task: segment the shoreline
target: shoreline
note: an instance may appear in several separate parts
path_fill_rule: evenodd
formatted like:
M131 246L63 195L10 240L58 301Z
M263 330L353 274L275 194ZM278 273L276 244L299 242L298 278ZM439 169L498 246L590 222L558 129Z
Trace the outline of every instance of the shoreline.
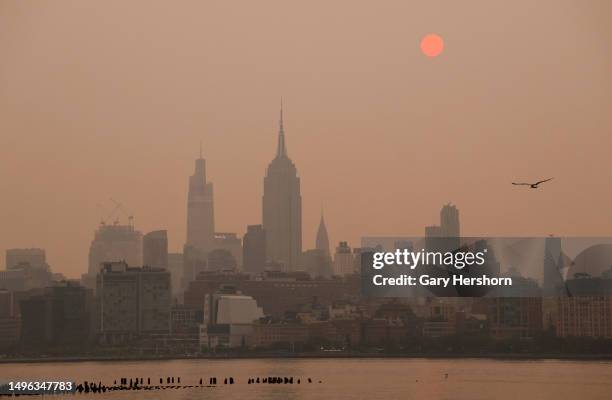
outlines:
M56 363L75 362L134 362L188 360L240 360L263 359L276 359L280 360L293 359L434 359L445 359L450 360L461 359L472 360L485 359L503 361L542 361L546 360L569 361L612 361L612 354L607 355L597 354L533 354L529 353L499 354L381 354L356 354L352 353L337 354L318 354L222 354L214 355L210 354L198 356L154 356L150 357L134 356L122 357L86 356L64 357L18 358L13 359L7 358L0 358L0 364Z

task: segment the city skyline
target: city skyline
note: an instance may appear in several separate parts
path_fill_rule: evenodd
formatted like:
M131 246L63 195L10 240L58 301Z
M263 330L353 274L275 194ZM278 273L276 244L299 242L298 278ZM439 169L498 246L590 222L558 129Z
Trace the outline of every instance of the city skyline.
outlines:
M202 141L199 142L199 155L195 160L195 170L194 175L190 176L187 194L186 206L184 211L188 215L187 222L189 221L189 204L190 192L196 180L203 177L205 185L210 191L210 196L211 210L213 214L212 224L214 225L215 214L212 197L212 183L208 179L206 175L205 159L202 152ZM115 225L119 228L125 229L131 226L138 231L153 233L156 229L149 231L145 229L140 229L134 221L135 217L131 215L121 218L116 211L120 209L125 215L125 210L121 210L125 206L109 196L109 200L117 207L111 214L119 224ZM317 236L320 234L321 224L325 227L323 220L322 210L320 210L319 219L317 223L312 226L306 227L309 231L313 231L311 235L304 235L304 227L302 230L302 236L306 236L304 241L309 245L303 246L303 250L311 249L315 249L317 245ZM286 152L285 136L283 126L282 104L281 111L280 127L276 141L276 158L285 156ZM91 270L91 260L89 263L89 268L86 260L84 264L86 267L84 271L69 272L65 275L71 279L80 278L80 273L87 273L87 269ZM370 232L362 232L348 236L350 237L354 236L354 241L347 240L352 246L358 246L362 238ZM168 239L168 242L173 242L173 247L169 248L170 252L179 252L183 251L183 247L177 241L176 236L180 237L180 235L175 235L174 239ZM92 231L106 227L111 229L114 225L110 219L104 221L107 216L104 210L101 219L105 222ZM342 238L334 239L334 241L330 240L330 247L334 247L343 241L347 241ZM242 230L237 230L236 234L241 237L246 233L247 225L251 224L245 224ZM15 249L26 248L43 248L42 246L28 245L22 246L14 246ZM187 233L185 244L189 244L189 232L188 223L185 225ZM58 264L59 268L55 268L56 272L65 273ZM428 223L420 228L421 231L428 228ZM260 219L253 223L262 224L262 219L260 214ZM166 230L164 226L157 226L161 229ZM439 209L439 205L433 205L433 207ZM148 225L154 227L158 225L152 225L149 221ZM412 226L408 231L415 231ZM399 230L400 235L406 232ZM448 206L444 206L441 211L443 211ZM100 209L100 202L96 204ZM298 172L298 181L301 175ZM265 177L265 170L262 176ZM452 203L447 202L449 206ZM417 226L416 231L420 229ZM49 249L44 248L46 252ZM133 265L138 265L141 263L137 263ZM380 237L385 235L384 232ZM136 253L140 254L140 250ZM10 249L8 247L4 250ZM216 226L213 230L216 230Z
M190 177L187 194L188 201L190 196L189 191L191 191L195 181L193 181L203 177L206 188L210 187L210 197L211 209L213 209L212 190L212 183L207 179L206 174L205 159L202 153L202 143L200 140L199 147L199 155L195 160L195 173ZM303 235L304 230L302 228L302 236L306 236L305 241L309 245L303 246L303 250L316 248L317 244L317 236L320 234L321 224L325 227L323 220L322 210L320 211L318 223L312 226L307 227L308 231L313 231L311 235ZM276 158L286 155L285 136L283 126L282 105L281 110L280 129L277 137L276 148ZM125 228L130 226L145 233L149 231L140 228L132 221L136 218L132 215L124 217L123 219L113 213L114 216L119 223L118 227ZM347 241L354 246L358 246L361 239L369 233L362 232L355 235L350 235L348 237L355 236L354 241ZM79 278L81 273L86 273L88 268L91 270L91 260L88 267L83 271L77 271L72 275L69 271L66 275L70 278ZM179 243L177 243L176 234L174 239L167 240L174 244L170 252L183 250ZM338 240L330 241L330 246L334 247L339 243L346 240L338 237ZM246 231L248 224L244 224L243 230L237 230L237 235L241 237ZM13 248L34 248L43 246L27 245L22 246L16 246ZM123 204L119 204L112 197L108 198L119 207L123 207ZM188 216L187 221L189 221L189 200L185 209ZM112 228L113 225L110 220L105 222L108 228ZM187 227L186 243L189 244L189 231ZM56 266L56 272L65 273L58 264L59 269ZM262 223L261 215L259 221L254 222L258 224ZM159 229L166 230L164 226L159 226ZM214 226L214 210L213 215L212 223ZM420 229L428 228L427 224ZM436 208L439 208L439 205L432 205ZM106 215L102 215L102 218L106 218ZM87 261L83 264L87 267ZM148 224L152 226L157 226L150 223ZM97 229L105 225L100 225ZM298 172L298 180L300 175ZM46 252L49 249L45 248ZM189 226L187 222L186 227ZM151 233L155 231L154 228ZM263 175L265 176L265 170Z
M262 177L275 149L278 100L282 94L292 159L299 169L303 207L303 249L313 248L322 203L332 249L342 240L355 246L363 235L416 235L436 218L440 205L451 201L461 208L465 235L608 236L612 226L606 217L612 192L611 135L612 76L611 28L604 17L612 13L610 2L594 1L580 3L545 0L536 4L526 1L496 4L484 1L467 4L386 2L376 7L349 3L300 5L298 10L283 3L248 4L235 8L225 4L154 7L137 4L99 3L94 11L64 2L34 7L22 2L3 1L0 16L0 45L7 54L0 65L0 188L2 192L0 253L9 248L44 248L54 270L76 278L86 269L88 247L102 215L96 205L114 198L126 206L140 232L167 229L170 252L180 251L186 240L186 177L191 174L201 140L207 162L207 175L215 184L215 224L219 231L243 234L247 226L261 223ZM423 56L419 48L421 38L433 30L445 39L445 52L433 59ZM556 180L534 193L514 190L510 182L536 180L550 175Z
M305 400L312 398L475 398L557 400L562 397L607 399L612 391L612 53L612 0L474 0L284 1L53 0L0 0L0 321L0 376L0 396L79 396L181 399L202 397Z

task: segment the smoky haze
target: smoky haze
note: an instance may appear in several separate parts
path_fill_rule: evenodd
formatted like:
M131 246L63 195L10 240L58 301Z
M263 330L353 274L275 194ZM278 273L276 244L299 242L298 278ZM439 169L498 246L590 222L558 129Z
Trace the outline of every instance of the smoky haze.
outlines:
M5 0L0 1L0 251L14 247L43 247L54 270L75 278L87 270L87 249L103 213L95 204L110 206L111 197L123 203L141 232L167 228L172 251L180 250L185 240L187 182L202 139L208 177L215 185L215 223L217 231L244 233L247 224L261 223L261 199L265 167L274 155L280 96L284 101L288 154L296 164L302 183L304 248L312 248L322 205L332 244L344 239L357 246L361 235L421 235L425 226L437 222L439 206L452 200L460 210L465 235L607 235L611 232L612 131L612 29L608 24L612 6L608 1L527 0L521 1L305 1L163 1L64 1L44 2ZM438 58L426 58L419 52L420 37L433 31L445 39L446 49ZM556 179L537 191L513 187L511 181L534 181L552 176Z

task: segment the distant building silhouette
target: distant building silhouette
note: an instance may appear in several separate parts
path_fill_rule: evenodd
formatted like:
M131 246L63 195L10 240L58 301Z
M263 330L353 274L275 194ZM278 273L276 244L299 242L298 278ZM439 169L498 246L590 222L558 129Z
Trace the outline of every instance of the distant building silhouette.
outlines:
M237 262L235 258L231 252L225 249L219 249L215 249L208 253L207 260L207 270L210 271L226 270L228 269L232 270L237 268Z
M105 262L114 262L123 261L130 265L142 265L142 233L136 230L132 224L122 225L116 223L111 225L101 224L95 234L89 250L89 260L88 273L83 278L83 282L86 287L94 288L96 276Z
M354 257L351 249L346 241L341 241L337 247L334 257L333 264L333 273L337 276L341 276L354 273Z
M47 269L49 268L46 262L46 254L44 249L36 248L29 248L23 249L8 249L6 252L6 268L7 270L19 268L20 264L26 263L30 265L31 267Z
M236 233L220 232L216 232L214 238L214 249L219 249L226 250L231 253L232 256L235 260L236 266L242 265L242 242Z
M330 247L328 234L327 229L325 224L323 212L322 212L319 226L317 231L316 240L316 249L321 251L330 256Z
M460 238L460 231L459 212L455 205L450 203L442 207L440 214L440 225L442 237L455 238Z
M543 266L544 270L543 289L545 296L559 295L563 295L565 294L563 289L564 281L562 274L562 270L564 267L563 256L561 248L561 238L557 237L547 237L545 240L545 244Z
M196 279L197 275L202 272L206 271L207 265L207 254L202 250L190 245L185 245L183 251L183 270L181 288L185 291L189 285L189 283Z
M93 300L92 291L74 283L69 282L42 289L37 289L20 301L21 323L21 342L26 345L34 347L70 345L82 345L90 341L91 327L91 315Z
M310 249L302 252L301 263L301 267L313 277L319 277L330 278L333 274L333 263L329 252L318 249Z
M194 173L189 179L189 183L187 213L187 236L186 245L192 246L206 252L211 251L214 247L214 231L213 185L211 182L207 182L205 161L202 156L200 148L200 156L195 162L195 169Z
M143 238L143 265L149 266L155 268L168 268L168 245L167 230L159 230L147 233Z
M460 245L460 231L459 212L455 205L449 204L443 206L440 212L440 225L427 226L425 229L425 245L428 250L435 251L457 251Z
M173 295L176 295L181 292L181 285L183 277L183 253L168 253L168 270L171 272L172 290Z
M46 262L45 249L31 248L33 249L10 249L6 251L6 270L0 271L0 289L4 289L14 291L19 291L49 286L53 280L54 276L49 265ZM57 277L62 276L57 273Z
M269 165L264 180L263 210L263 226L266 233L267 256L269 260L283 264L284 270L289 271L296 269L302 250L302 211L300 189L300 180L295 166L287 154L283 121L283 111L281 106L277 152L276 156Z
M266 263L266 235L262 225L248 225L243 240L243 270L247 272L255 273L264 271Z

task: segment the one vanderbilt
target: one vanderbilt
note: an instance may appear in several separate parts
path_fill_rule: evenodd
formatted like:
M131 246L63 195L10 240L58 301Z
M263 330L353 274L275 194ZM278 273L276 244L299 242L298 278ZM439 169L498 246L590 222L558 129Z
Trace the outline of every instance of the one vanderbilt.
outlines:
M372 267L377 270L382 268L387 265L402 265L408 267L413 270L420 265L454 266L457 269L462 269L466 266L476 265L480 266L485 263L485 256L487 249L477 252L444 252L426 251L422 249L416 252L405 249L398 249L394 252L377 252L373 253L373 262Z

